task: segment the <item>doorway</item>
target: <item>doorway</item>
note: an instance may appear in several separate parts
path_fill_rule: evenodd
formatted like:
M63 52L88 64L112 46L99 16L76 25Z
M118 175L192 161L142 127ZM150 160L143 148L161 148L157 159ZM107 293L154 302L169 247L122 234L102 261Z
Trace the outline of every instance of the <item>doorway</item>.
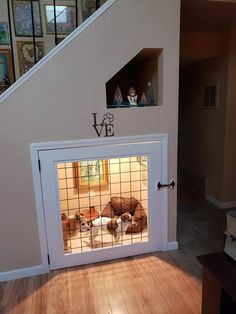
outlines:
M177 237L180 249L177 256L185 266L189 259L189 270L194 273L196 256L222 250L224 246L225 212L216 207L226 208L227 203L221 202L222 190L224 186L223 179L223 172L226 168L224 151L226 134L226 121L227 101L229 86L228 72L232 66L230 55L232 50L234 22L236 17L236 4L231 1L195 1L181 0L180 72L179 113L178 168L178 229Z

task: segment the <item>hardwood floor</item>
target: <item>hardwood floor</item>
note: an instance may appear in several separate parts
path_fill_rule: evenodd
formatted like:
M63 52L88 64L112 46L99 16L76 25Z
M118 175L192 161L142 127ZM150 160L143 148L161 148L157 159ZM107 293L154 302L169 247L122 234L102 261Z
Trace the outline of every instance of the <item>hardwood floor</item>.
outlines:
M169 253L160 253L150 254L113 261L101 263L90 266L82 266L53 271L48 274L34 277L11 281L0 284L0 314L59 314L63 313L72 314L106 314L110 313L129 314L149 313L158 314L190 314L194 313L199 314L201 306L201 292L198 286L187 273L184 273L174 261Z

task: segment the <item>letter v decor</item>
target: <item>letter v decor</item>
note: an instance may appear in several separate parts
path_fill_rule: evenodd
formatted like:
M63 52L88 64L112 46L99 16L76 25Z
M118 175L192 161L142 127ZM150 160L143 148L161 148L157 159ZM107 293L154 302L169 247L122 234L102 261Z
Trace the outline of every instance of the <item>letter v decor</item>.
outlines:
M102 137L101 136L105 137L109 137L114 136L114 124L113 126L114 119L114 115L111 113L110 112L103 114L103 116L102 121L101 119L99 124L97 117L98 114L96 113L92 113L94 122L92 126L93 126L95 130L98 137Z

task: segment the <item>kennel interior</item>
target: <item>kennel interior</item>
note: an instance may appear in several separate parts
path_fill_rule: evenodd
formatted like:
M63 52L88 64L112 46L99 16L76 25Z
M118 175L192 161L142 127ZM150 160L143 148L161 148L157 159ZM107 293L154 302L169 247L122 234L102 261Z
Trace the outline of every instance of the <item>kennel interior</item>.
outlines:
M71 254L91 251L119 245L121 246L144 242L148 241L148 156L130 156L126 157L98 160L80 160L72 162L61 163L57 163L57 173L61 220L61 224L63 233L64 254ZM107 222L112 221L120 221L120 228L115 231L108 230ZM121 215L127 211L131 216L128 227L122 222ZM98 233L94 234L93 222L98 222Z

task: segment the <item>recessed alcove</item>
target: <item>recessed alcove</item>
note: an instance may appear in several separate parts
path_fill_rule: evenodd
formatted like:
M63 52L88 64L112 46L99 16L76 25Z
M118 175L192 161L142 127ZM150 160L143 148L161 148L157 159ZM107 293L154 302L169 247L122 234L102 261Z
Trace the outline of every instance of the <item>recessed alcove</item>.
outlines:
M162 86L163 60L162 55L163 49L158 48L144 48L106 83L106 90L107 108L120 108L139 107L156 106L162 104Z

